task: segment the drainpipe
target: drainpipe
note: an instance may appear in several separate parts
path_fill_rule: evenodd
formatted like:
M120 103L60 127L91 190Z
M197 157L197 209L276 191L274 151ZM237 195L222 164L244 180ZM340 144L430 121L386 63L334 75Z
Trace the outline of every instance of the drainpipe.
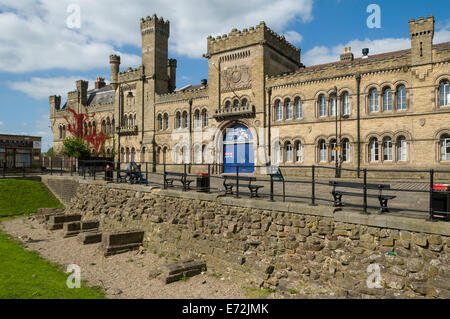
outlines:
M268 94L268 150L269 162L270 166L272 164L271 155L271 102L272 88L268 88L267 90Z
M361 155L360 134L360 84L361 78L360 74L357 74L356 78L357 90L357 151L358 155L357 160L357 177L360 178L361 160Z
M190 163L193 163L193 159L192 144L192 110L193 98L189 99L189 149L190 159ZM191 165L189 165L189 174L191 171Z

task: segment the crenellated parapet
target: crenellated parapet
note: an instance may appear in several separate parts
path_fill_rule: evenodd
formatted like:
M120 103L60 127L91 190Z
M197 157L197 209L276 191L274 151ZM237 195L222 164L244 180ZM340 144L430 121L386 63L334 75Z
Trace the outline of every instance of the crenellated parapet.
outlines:
M230 33L215 37L209 36L207 39L207 57L229 50L256 44L267 44L286 55L298 64L300 64L300 49L288 42L284 36L280 35L269 28L264 22L260 22L260 24L255 27L251 27L248 29L244 29L241 31L237 29L233 29Z
M155 103L159 103L174 102L182 100L208 98L208 89L207 87L205 88L200 88L182 91L179 91L171 93L166 94L156 95L156 98Z
M118 75L119 83L131 81L140 80L144 74L144 71L142 66L141 66L138 68L134 69L130 67L125 71L119 73Z
M153 14L153 16L148 16L145 18L141 18L140 23L141 35L149 34L154 32L159 33L157 32L162 33L168 37L170 36L170 23L168 20L164 20L163 17L158 18L156 14Z

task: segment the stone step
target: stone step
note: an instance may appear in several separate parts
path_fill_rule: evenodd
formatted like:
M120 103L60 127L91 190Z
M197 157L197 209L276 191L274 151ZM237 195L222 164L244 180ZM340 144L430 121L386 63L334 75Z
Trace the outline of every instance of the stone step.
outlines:
M102 235L102 243L100 249L104 254L104 256L108 256L125 252L132 250L138 249L142 244L144 235L143 231L130 230L132 231L112 232L104 232Z
M64 230L63 236L64 238L76 236L81 232L98 231L99 226L99 222L97 221L74 221L76 222L72 222L64 223L63 228L63 232Z
M39 208L36 215L37 220L41 222L48 222L50 217L50 216L57 215L63 215L64 213L64 209L52 208Z
M187 260L177 261L167 263L160 266L159 269L161 273L161 280L167 284L180 280L184 277L192 277L196 275L201 274L201 272L206 271L206 263L200 260L188 259Z
M81 221L81 217L83 217L79 214L73 214L69 215L54 215L50 216L47 225L47 229L52 230L63 229L64 223L72 222L77 221Z
M97 243L101 242L102 238L102 232L90 231L88 232L82 232L77 235L77 240L84 245L89 244Z

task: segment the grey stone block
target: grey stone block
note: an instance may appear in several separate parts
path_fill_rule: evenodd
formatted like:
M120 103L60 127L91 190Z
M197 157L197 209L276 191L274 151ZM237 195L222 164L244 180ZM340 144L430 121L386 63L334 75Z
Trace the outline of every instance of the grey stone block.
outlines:
M125 231L123 232L104 232L102 235L102 243L100 249L104 254L106 256L108 256L132 250L138 249L142 244L144 233L143 231Z
M82 232L77 235L77 240L81 243L85 245L88 244L98 243L101 242L102 238L102 232L97 232L91 231L93 232Z
M206 263L200 260L188 259L189 260L177 261L171 262L160 266L160 271L162 275L161 278L166 284L180 280L184 277L192 277L199 274L203 271L206 271Z
M50 216L48 221L47 228L48 229L50 230L63 229L64 222L65 223L73 222L77 221L81 221L81 215L77 214L73 214L71 215L54 215Z

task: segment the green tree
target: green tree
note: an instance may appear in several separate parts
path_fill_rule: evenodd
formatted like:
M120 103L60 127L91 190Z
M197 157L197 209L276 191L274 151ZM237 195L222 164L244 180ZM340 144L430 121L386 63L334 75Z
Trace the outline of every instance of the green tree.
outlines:
M66 138L63 142L63 146L61 152L63 155L80 159L81 158L90 157L91 153L86 143L83 139L76 137L68 137L70 138Z
M53 147L51 147L46 151L48 152L43 153L43 156L48 157L53 157L58 155L57 152L55 152Z

